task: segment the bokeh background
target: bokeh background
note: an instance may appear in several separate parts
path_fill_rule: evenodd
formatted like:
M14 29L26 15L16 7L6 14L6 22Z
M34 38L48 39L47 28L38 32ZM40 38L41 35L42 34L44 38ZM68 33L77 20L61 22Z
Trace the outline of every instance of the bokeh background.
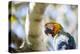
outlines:
M10 18L9 16L10 22L9 20L10 28L9 30L12 32L10 40L11 39L12 39L11 44L9 46L14 48L16 52L27 52L31 51L29 52L34 51L44 51L46 50L45 43L44 39L48 38L46 36L42 36L44 35L44 30L43 32L44 28L44 24L47 22L55 21L61 24L66 32L70 33L74 38L77 46L78 44L78 7L77 5L61 4L44 3L36 3L20 2L11 2L11 7L9 8L9 12ZM22 43L27 43L23 45L23 48L19 49L18 49ZM12 33L16 34L17 35L12 35L14 34ZM14 52L13 50L10 52ZM16 38L15 36L16 36L18 37ZM28 26L30 27L27 27ZM28 43L29 42L31 43Z

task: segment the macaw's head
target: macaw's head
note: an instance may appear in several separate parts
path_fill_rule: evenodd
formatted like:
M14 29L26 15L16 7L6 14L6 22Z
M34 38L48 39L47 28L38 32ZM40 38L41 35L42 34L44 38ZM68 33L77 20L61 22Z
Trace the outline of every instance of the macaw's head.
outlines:
M52 34L52 36L54 36L60 32L62 30L62 26L58 23L54 22L48 22L50 23L46 23L45 26L46 30L45 28L45 33L48 34Z

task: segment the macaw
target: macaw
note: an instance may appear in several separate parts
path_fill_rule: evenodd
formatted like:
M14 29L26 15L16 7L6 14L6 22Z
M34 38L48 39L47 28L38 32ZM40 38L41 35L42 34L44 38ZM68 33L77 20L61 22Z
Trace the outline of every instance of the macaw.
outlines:
M45 33L48 37L49 35L48 42L48 50L52 51L53 50L64 50L71 49L75 49L76 47L75 41L72 35L67 32L65 32L63 28L59 23L55 22L48 22L50 23L46 23L45 26Z

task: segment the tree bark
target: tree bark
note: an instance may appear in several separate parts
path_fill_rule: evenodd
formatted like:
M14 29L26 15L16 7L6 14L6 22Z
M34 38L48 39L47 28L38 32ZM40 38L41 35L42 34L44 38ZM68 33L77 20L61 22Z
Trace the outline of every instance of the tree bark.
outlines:
M42 32L40 28L42 25L41 26L42 17L41 17L44 12L45 9L47 5L44 3L45 4L41 3L36 3L36 4L32 12L29 17L30 24L29 31L29 41L30 41L32 45L31 44L31 49L35 51L42 51L46 50L46 47L44 42L43 41L43 36Z

